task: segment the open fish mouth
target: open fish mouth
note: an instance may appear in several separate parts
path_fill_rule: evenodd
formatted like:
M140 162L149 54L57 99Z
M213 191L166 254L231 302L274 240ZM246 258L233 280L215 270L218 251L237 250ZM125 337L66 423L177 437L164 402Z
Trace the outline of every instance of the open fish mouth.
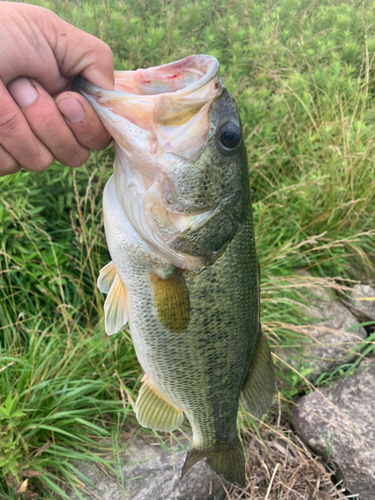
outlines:
M166 168L165 161L158 161L162 155L170 153L188 160L193 160L199 157L209 130L209 120L208 111L211 104L223 90L218 76L219 64L215 57L203 55L195 55L179 61L155 67L133 71L114 71L115 85L113 91L104 90L80 77L75 78L74 88L81 92L92 104L112 136L128 155L131 162L147 175L154 177L157 172Z
M178 61L155 67L133 71L115 71L114 76L115 82L113 91L104 90L81 77L76 77L74 81L74 86L78 91L82 91L94 97L100 98L102 103L106 100L122 100L133 99L137 95L141 95L152 100L156 95L173 92L175 97L185 97L200 91L216 77L219 71L219 63L215 57L203 55L195 55Z

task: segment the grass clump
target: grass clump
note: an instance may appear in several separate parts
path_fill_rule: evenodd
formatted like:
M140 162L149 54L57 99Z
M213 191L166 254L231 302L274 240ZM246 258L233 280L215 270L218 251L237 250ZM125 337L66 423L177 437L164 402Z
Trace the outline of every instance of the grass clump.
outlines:
M113 49L116 69L132 69L166 63L194 53L209 53L220 59L222 80L238 102L248 151L258 253L262 271L262 323L274 349L296 346L307 342L301 305L305 300L300 288L314 284L347 294L354 280L375 281L374 241L375 237L375 143L374 106L375 4L369 1L309 2L305 0L256 2L251 0L155 1L39 1L32 2L49 8L69 22L105 40ZM17 493L33 498L65 497L68 482L78 491L79 485L72 462L91 459L115 470L116 464L109 461L108 445L116 449L122 426L136 421L131 406L141 374L127 330L112 338L104 336L102 298L95 285L99 269L109 261L102 224L101 195L113 161L112 150L92 154L85 167L74 171L57 164L42 174L23 172L0 179L0 444L0 496L17 499ZM251 468L290 445L295 449L287 456L302 457L307 462L314 460L287 428L287 410L282 406L282 422L276 420L271 435L265 427L242 413L242 431L254 452ZM279 400L289 401L294 395L309 388L306 371L289 369L278 360ZM256 490L254 483L242 498L254 498L261 491L270 499L292 498L275 479L269 490ZM311 499L334 497L325 476L311 493ZM352 361L333 374L326 374L325 381L357 366ZM285 476L300 481L302 476L290 468ZM304 280L297 272L308 269L312 277ZM365 349L372 351L372 336ZM308 478L311 471L300 468ZM256 434L247 435L249 426Z

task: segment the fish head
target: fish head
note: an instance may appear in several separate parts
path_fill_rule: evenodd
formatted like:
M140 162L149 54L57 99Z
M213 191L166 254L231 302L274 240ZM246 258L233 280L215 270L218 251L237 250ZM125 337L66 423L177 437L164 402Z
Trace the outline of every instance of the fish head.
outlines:
M219 62L212 56L198 55L157 67L132 71L115 72L115 86L113 91L104 90L80 78L75 80L75 86L90 102L113 138L116 152L114 167L114 178L116 193L125 215L138 233L152 249L178 267L192 270L202 265L212 264L223 252L234 236L244 217L249 204L249 185L246 152L240 119L234 100L223 85L219 75Z

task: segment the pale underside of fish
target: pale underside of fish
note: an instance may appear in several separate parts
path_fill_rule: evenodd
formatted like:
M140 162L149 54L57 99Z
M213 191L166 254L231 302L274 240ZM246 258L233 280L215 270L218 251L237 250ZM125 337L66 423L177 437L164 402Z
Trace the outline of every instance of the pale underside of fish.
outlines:
M185 414L192 428L193 440L183 470L183 475L200 459L205 458L213 470L229 481L245 484L243 449L237 433L236 421L240 396L248 410L260 418L271 405L275 385L273 363L266 339L261 331L259 315L259 269L255 247L246 150L240 120L235 103L218 76L219 65L215 57L198 55L158 67L135 71L115 72L115 91L106 91L81 79L74 84L88 99L113 137L116 153L113 174L104 191L103 206L106 237L112 261L101 270L97 286L108 295L104 306L106 331L110 336L128 322L138 359L145 373L136 404L136 415L141 425L161 431L172 431L181 424Z

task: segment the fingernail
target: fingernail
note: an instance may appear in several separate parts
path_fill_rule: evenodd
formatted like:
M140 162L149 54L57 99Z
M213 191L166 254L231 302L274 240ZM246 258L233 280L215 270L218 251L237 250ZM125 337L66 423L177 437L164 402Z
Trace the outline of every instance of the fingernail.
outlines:
M28 78L22 77L15 80L8 85L8 89L13 98L18 105L18 106L23 107L32 103L38 98L38 93L35 87Z
M73 124L78 123L83 121L86 115L85 111L81 104L73 97L69 97L62 100L56 104L59 110L66 120Z

